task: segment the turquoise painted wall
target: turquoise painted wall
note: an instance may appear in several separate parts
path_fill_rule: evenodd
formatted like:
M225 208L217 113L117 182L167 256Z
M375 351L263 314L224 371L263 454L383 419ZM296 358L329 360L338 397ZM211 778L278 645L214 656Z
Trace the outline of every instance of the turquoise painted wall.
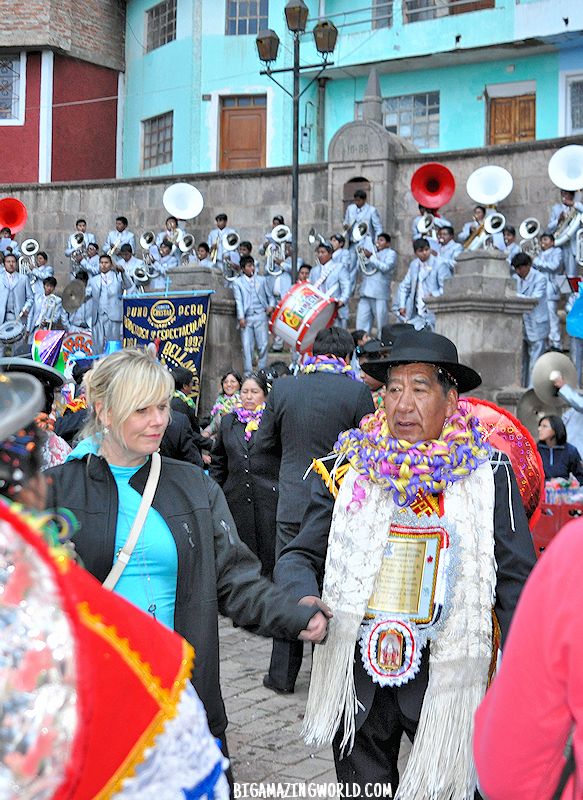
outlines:
M290 165L292 148L292 103L288 95L259 72L262 68L256 53L255 36L225 36L226 0L177 0L178 39L146 55L143 49L145 13L157 0L135 0L128 2L126 96L124 118L123 177L218 170L220 97L233 94L267 94L267 166ZM350 0L326 0L326 12L340 30L326 91L325 130L325 157L330 140L340 126L354 119L354 102L363 98L367 76L350 77L351 67L377 63L382 71L384 62L445 52L447 66L411 70L411 64L390 64L391 71L380 75L382 96L440 90L440 150L482 146L485 142L485 113L484 87L488 84L535 80L537 95L537 138L557 136L559 70L576 69L582 62L581 49L521 58L487 61L480 64L463 64L463 49L489 47L514 38L515 0L497 0L494 9L406 24L402 23L402 0L394 0L394 20L391 29L371 30L370 22L349 12L371 4ZM141 169L141 120L174 110L174 161L144 173ZM269 24L278 34L282 43L275 68L292 66L292 39L286 27L283 10L286 0L269 0ZM317 157L317 90L314 84L300 101L300 124L311 124L311 152L300 152L300 163L314 162ZM301 64L319 62L311 34L318 8L318 0L309 0L310 16L309 31L301 40ZM283 74L276 77L291 91L291 74ZM456 47L455 36L462 36Z
M539 139L557 135L557 79L558 57L555 53L530 58L462 65L446 68L380 75L381 95L385 97L440 90L440 138L438 150L460 149L483 146L486 142L486 113L484 91L486 85L531 80L536 80L537 106L536 132ZM328 87L326 129L327 145L340 126L354 119L354 102L363 98L366 82L365 77L331 82ZM515 71L507 72L512 66Z

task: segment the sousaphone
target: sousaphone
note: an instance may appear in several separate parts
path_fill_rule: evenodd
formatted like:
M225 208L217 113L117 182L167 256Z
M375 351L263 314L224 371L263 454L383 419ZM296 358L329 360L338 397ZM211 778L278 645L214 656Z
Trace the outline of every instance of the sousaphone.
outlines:
M163 196L163 205L168 214L182 220L191 219L199 215L204 207L204 200L200 191L193 185L183 182L179 182L173 184L166 189Z

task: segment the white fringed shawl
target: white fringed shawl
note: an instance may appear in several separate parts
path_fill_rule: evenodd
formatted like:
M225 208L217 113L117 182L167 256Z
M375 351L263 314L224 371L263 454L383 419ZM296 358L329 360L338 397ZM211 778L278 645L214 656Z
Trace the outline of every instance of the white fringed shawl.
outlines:
M449 613L438 636L431 642L429 679L413 747L395 800L473 800L476 778L471 749L474 713L486 690L491 651L491 611L494 597L496 569L494 555L494 480L491 466L487 461L465 478L454 483L444 494L445 516L457 531L459 539L460 569L447 602ZM355 645L380 565L388 531L398 508L387 491L371 481L362 481L366 495L359 510L349 510L357 472L351 467L342 482L334 510L327 554L322 600L334 611L326 643L315 650L303 735L308 744L329 744L342 723L344 732L341 747L353 746L358 703L354 685L353 664Z

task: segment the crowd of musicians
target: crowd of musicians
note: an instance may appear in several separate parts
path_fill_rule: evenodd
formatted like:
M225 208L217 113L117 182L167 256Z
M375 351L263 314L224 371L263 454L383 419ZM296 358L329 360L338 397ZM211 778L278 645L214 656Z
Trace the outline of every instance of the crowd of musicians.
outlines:
M541 232L539 223L532 218L519 227L508 223L493 207L475 204L471 218L456 232L445 214L419 203L419 214L411 221L411 260L405 276L392 295L397 266L397 255L376 208L368 202L364 190L357 190L345 213L341 231L325 236L312 229L308 240L314 246L313 265L298 259L297 281L307 281L338 302L338 326L348 327L350 299L357 296L355 328L369 333L380 330L389 321L412 324L416 329L435 328L435 315L426 300L442 295L447 282L455 275L459 254L483 246L504 253L519 296L537 299L537 307L523 315L523 385L528 386L533 363L548 348L563 349L559 312L564 300L573 302L567 278L577 274L580 245L573 219L583 218L583 205L576 201L574 191L560 190L560 201L551 206L547 227ZM0 257L4 265L0 276L0 325L8 326L9 342L13 327L23 332L13 348L15 353L27 351L37 329L58 328L91 333L94 353L104 352L108 342L122 339L122 296L137 291L167 291L173 271L185 266L203 266L221 270L235 297L238 324L241 332L244 372L249 372L256 357L259 370L266 367L269 347L268 321L274 309L292 286L292 258L291 233L282 216L275 216L262 242L254 244L229 225L226 213L219 213L206 241L196 242L173 215L167 218L163 230L146 232L137 240L125 217L120 215L100 246L84 219L78 219L64 251L71 262L70 274L76 302L63 305L48 255L31 239L24 241L21 248L7 227L0 232ZM578 338L571 341L571 354L581 378L583 351ZM275 336L271 348L276 353L285 347L281 339ZM0 326L0 347L4 343Z

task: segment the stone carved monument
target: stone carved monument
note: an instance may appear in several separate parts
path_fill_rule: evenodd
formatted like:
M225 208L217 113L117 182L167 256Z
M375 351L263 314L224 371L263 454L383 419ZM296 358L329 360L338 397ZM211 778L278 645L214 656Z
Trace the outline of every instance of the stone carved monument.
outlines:
M331 140L328 151L328 230L339 230L344 214L342 203L345 184L357 178L364 178L372 185L368 199L379 211L384 226L390 230L393 225L393 190L396 168L395 154L406 152L416 152L416 148L405 140L387 131L383 125L382 102L377 71L373 68L369 75L363 103L363 119L348 123L340 128Z

